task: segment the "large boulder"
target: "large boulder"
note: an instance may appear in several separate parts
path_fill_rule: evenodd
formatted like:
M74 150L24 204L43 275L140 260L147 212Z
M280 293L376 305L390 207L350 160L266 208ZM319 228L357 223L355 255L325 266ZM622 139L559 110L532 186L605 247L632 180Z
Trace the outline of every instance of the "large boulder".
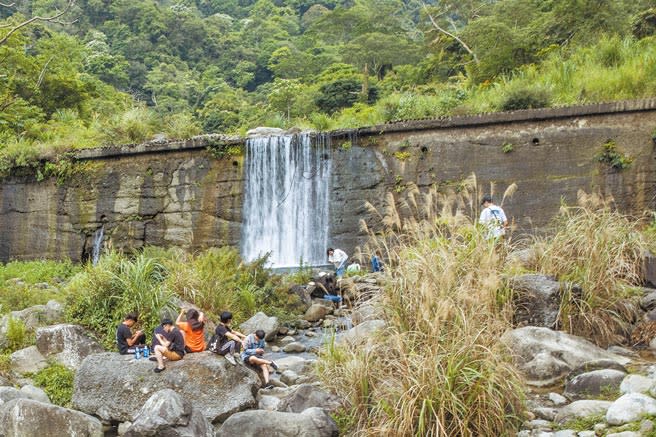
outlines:
M519 276L510 279L508 285L513 291L513 300L515 311L513 317L513 321L515 325L521 326L525 325L552 328L556 326L558 318L560 304L561 284L552 277L538 274L528 274Z
M339 433L336 423L325 411L319 408L310 408L301 413L291 413L261 410L254 410L238 413L229 417L217 432L217 437L225 437L238 435L242 437L337 437Z
M606 413L606 420L608 424L616 426L632 422L638 421L643 417L656 415L656 400L646 395L639 393L629 393L622 396L613 402L608 409Z
M601 395L607 396L614 395L619 395L620 386L627 373L613 369L602 369L580 374L567 381L565 388L564 393L569 399L575 400L595 398Z
M254 332L259 329L264 330L266 335L265 338L266 341L271 341L276 338L280 324L277 317L268 317L264 312L259 312L240 325L240 331L247 335Z
M310 408L317 407L330 411L336 411L340 406L339 398L332 394L325 391L315 384L301 384L289 392L288 396L284 397L276 409L280 411L300 413Z
M596 346L585 339L562 332L540 327L524 327L505 332L501 339L510 349L517 367L525 375L527 384L540 387L552 385L563 379L572 370L588 361L595 360L611 360L623 365L631 361L627 358L610 353Z
M323 304L318 303L314 303L305 311L304 319L309 322L315 322L324 319L331 311L332 313L332 308L329 307Z
M31 399L30 395L15 388L7 386L2 386L4 387L0 387L0 406L1 406L13 400L18 399Z
M45 305L37 305L18 311L13 311L0 319L0 349L7 347L7 341L6 336L10 318L14 320L20 320L28 331L33 331L38 327L61 322L63 319L63 307L59 302L52 300Z
M197 408L193 408L192 404L187 400L182 398L178 393L170 389L164 389L153 394L145 403L137 415L134 421L124 434L125 437L153 436L182 437L214 437L214 430L211 424Z
M43 369L48 366L47 360L39 351L36 346L32 346L13 352L10 356L11 369L18 374L35 373Z
M36 330L36 346L41 354L47 358L51 358L63 365L74 370L80 366L84 358L91 354L102 352L104 349L98 342L89 336L81 326L69 324L61 324L40 328Z
M386 321L374 319L365 321L345 332L339 334L337 338L338 343L347 343L351 344L368 343L373 333L386 327Z
M0 433L5 437L24 437L28 436L51 437L71 436L80 437L103 437L103 428L101 422L96 418L80 412L28 399L15 399L2 406L0 410Z
M562 424L574 419L591 417L594 416L605 415L612 402L608 401L594 400L578 400L560 409L555 418L555 422Z
M243 365L233 366L224 359L209 352L186 354L183 360L168 363L165 371L158 374L153 372L155 364L147 359L135 360L130 356L109 352L87 356L76 373L74 384L73 404L76 409L97 416L106 421L131 422L144 403L156 392L167 388L171 389L192 402L210 422L221 421L234 413L256 406L255 395L261 383L257 374Z
M284 130L280 128L270 127L257 127L247 131L246 135L249 137L254 136L280 136L285 134Z

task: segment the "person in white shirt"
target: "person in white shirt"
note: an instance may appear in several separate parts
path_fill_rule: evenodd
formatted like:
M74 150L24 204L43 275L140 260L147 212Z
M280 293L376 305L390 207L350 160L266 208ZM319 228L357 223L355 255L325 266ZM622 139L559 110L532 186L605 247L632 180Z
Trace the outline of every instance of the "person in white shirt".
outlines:
M501 239L505 235L505 231L508 225L507 218L502 208L494 204L491 196L485 195L482 200L483 210L478 221L488 229L488 239Z
M338 279L342 278L345 272L348 256L343 250L330 248L327 250L328 260L330 263L334 264L336 271L336 275Z

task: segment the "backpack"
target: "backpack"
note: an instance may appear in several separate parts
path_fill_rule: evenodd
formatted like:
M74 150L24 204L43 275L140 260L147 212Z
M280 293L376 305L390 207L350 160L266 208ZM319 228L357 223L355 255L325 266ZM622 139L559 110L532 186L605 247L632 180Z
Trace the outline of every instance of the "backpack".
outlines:
M207 346L207 350L213 353L219 354L220 348L220 337L216 334L214 334L210 339Z

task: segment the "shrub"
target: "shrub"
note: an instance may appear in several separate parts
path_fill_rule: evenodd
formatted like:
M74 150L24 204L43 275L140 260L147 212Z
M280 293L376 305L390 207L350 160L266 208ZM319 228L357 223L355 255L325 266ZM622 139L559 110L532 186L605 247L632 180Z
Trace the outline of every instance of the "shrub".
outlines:
M580 294L571 290L562 295L560 314L561 329L587 338L602 346L622 341L627 336L630 323L634 316L626 300L632 300L635 287L641 285L643 254L647 244L638 230L638 223L611 209L610 204L599 197L579 192L579 207L562 207L559 215L553 223L553 234L535 238L533 245L534 257L531 267L538 272L556 276L559 280L579 284L582 290Z
M548 107L550 103L550 95L543 89L525 87L527 88L517 88L509 90L505 97L500 104L500 110L505 111Z
M381 311L388 326L371 338L371 347L338 346L331 342L321 356L318 367L322 381L342 398L346 413L340 415L343 425L353 424L352 433L366 435L511 435L521 422L523 391L507 352L497 339L508 326L505 309L498 304L498 295L503 289L501 275L506 252L504 247L496 248L460 209L473 196L465 191L461 196L439 196L434 190L424 196L410 186L400 207L417 214L406 214L403 220L390 193L384 213L378 213L385 226L376 234L370 231L369 251L378 246L387 254L387 272L389 284L373 302ZM450 211L439 216L438 211ZM416 198L425 199L421 205Z
M68 293L66 312L67 320L79 324L95 332L105 347L111 349L115 347L115 329L127 313L134 312L138 314L140 324L144 332L151 332L160 322L163 313L175 313L173 302L173 295L163 284L167 271L164 265L155 258L150 258L141 254L131 257L112 252L102 256L96 265L87 265L84 270L73 278L66 288Z
M24 348L30 343L29 334L23 321L19 319L14 319L13 317L9 317L7 327L6 337L7 341L7 349L12 352Z
M608 140L602 147L600 151L596 156L597 161L605 164L616 170L622 170L629 167L633 161L633 158L626 154L624 154L618 151L616 142L612 140Z
M71 403L74 385L74 373L66 367L60 364L52 364L35 374L32 379L37 386L42 388L48 396L53 404L68 408L71 407Z

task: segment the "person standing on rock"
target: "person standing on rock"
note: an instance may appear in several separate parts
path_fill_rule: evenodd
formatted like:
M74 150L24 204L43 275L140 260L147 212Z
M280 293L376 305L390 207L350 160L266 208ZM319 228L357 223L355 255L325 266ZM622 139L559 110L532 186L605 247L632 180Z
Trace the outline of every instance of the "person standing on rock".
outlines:
M245 335L237 331L232 330L230 326L232 322L233 314L228 311L224 311L220 317L220 323L216 328L215 333L218 339L218 353L226 358L227 361L236 366L236 362L233 355L236 351L238 353L241 351L242 343L246 337Z
M161 334L156 334L160 344L154 347L154 351L155 357L158 364L154 371L155 373L159 373L165 370L164 359L171 361L177 361L182 359L185 354L185 345L184 338L180 330L175 327L172 320L168 319L164 319L162 322L162 326L166 333L166 337Z
M275 371L278 367L275 362L263 359L266 333L262 330L257 330L256 332L248 335L244 340L244 350L241 355L242 359L245 363L261 370L264 378L264 388L270 388L273 386L270 382L270 376L268 366L269 364Z
M505 214L502 208L494 204L491 196L485 195L482 200L483 210L480 215L479 222L488 229L488 234L487 238L498 240L504 237L506 229L508 226L508 222Z
M140 329L132 333L131 329L138 321L138 316L134 313L128 313L125 317L122 323L118 326L116 334L116 339L120 355L131 354L135 352L134 346L146 345L146 336Z
M328 259L330 263L334 264L336 271L336 275L338 280L342 278L345 272L346 264L348 260L348 256L345 252L340 249L329 248L327 251Z
M204 314L192 308L186 311L186 320L184 323L182 320L186 310L182 309L176 320L176 325L183 331L184 335L185 350L189 353L205 351L206 347L204 335Z

